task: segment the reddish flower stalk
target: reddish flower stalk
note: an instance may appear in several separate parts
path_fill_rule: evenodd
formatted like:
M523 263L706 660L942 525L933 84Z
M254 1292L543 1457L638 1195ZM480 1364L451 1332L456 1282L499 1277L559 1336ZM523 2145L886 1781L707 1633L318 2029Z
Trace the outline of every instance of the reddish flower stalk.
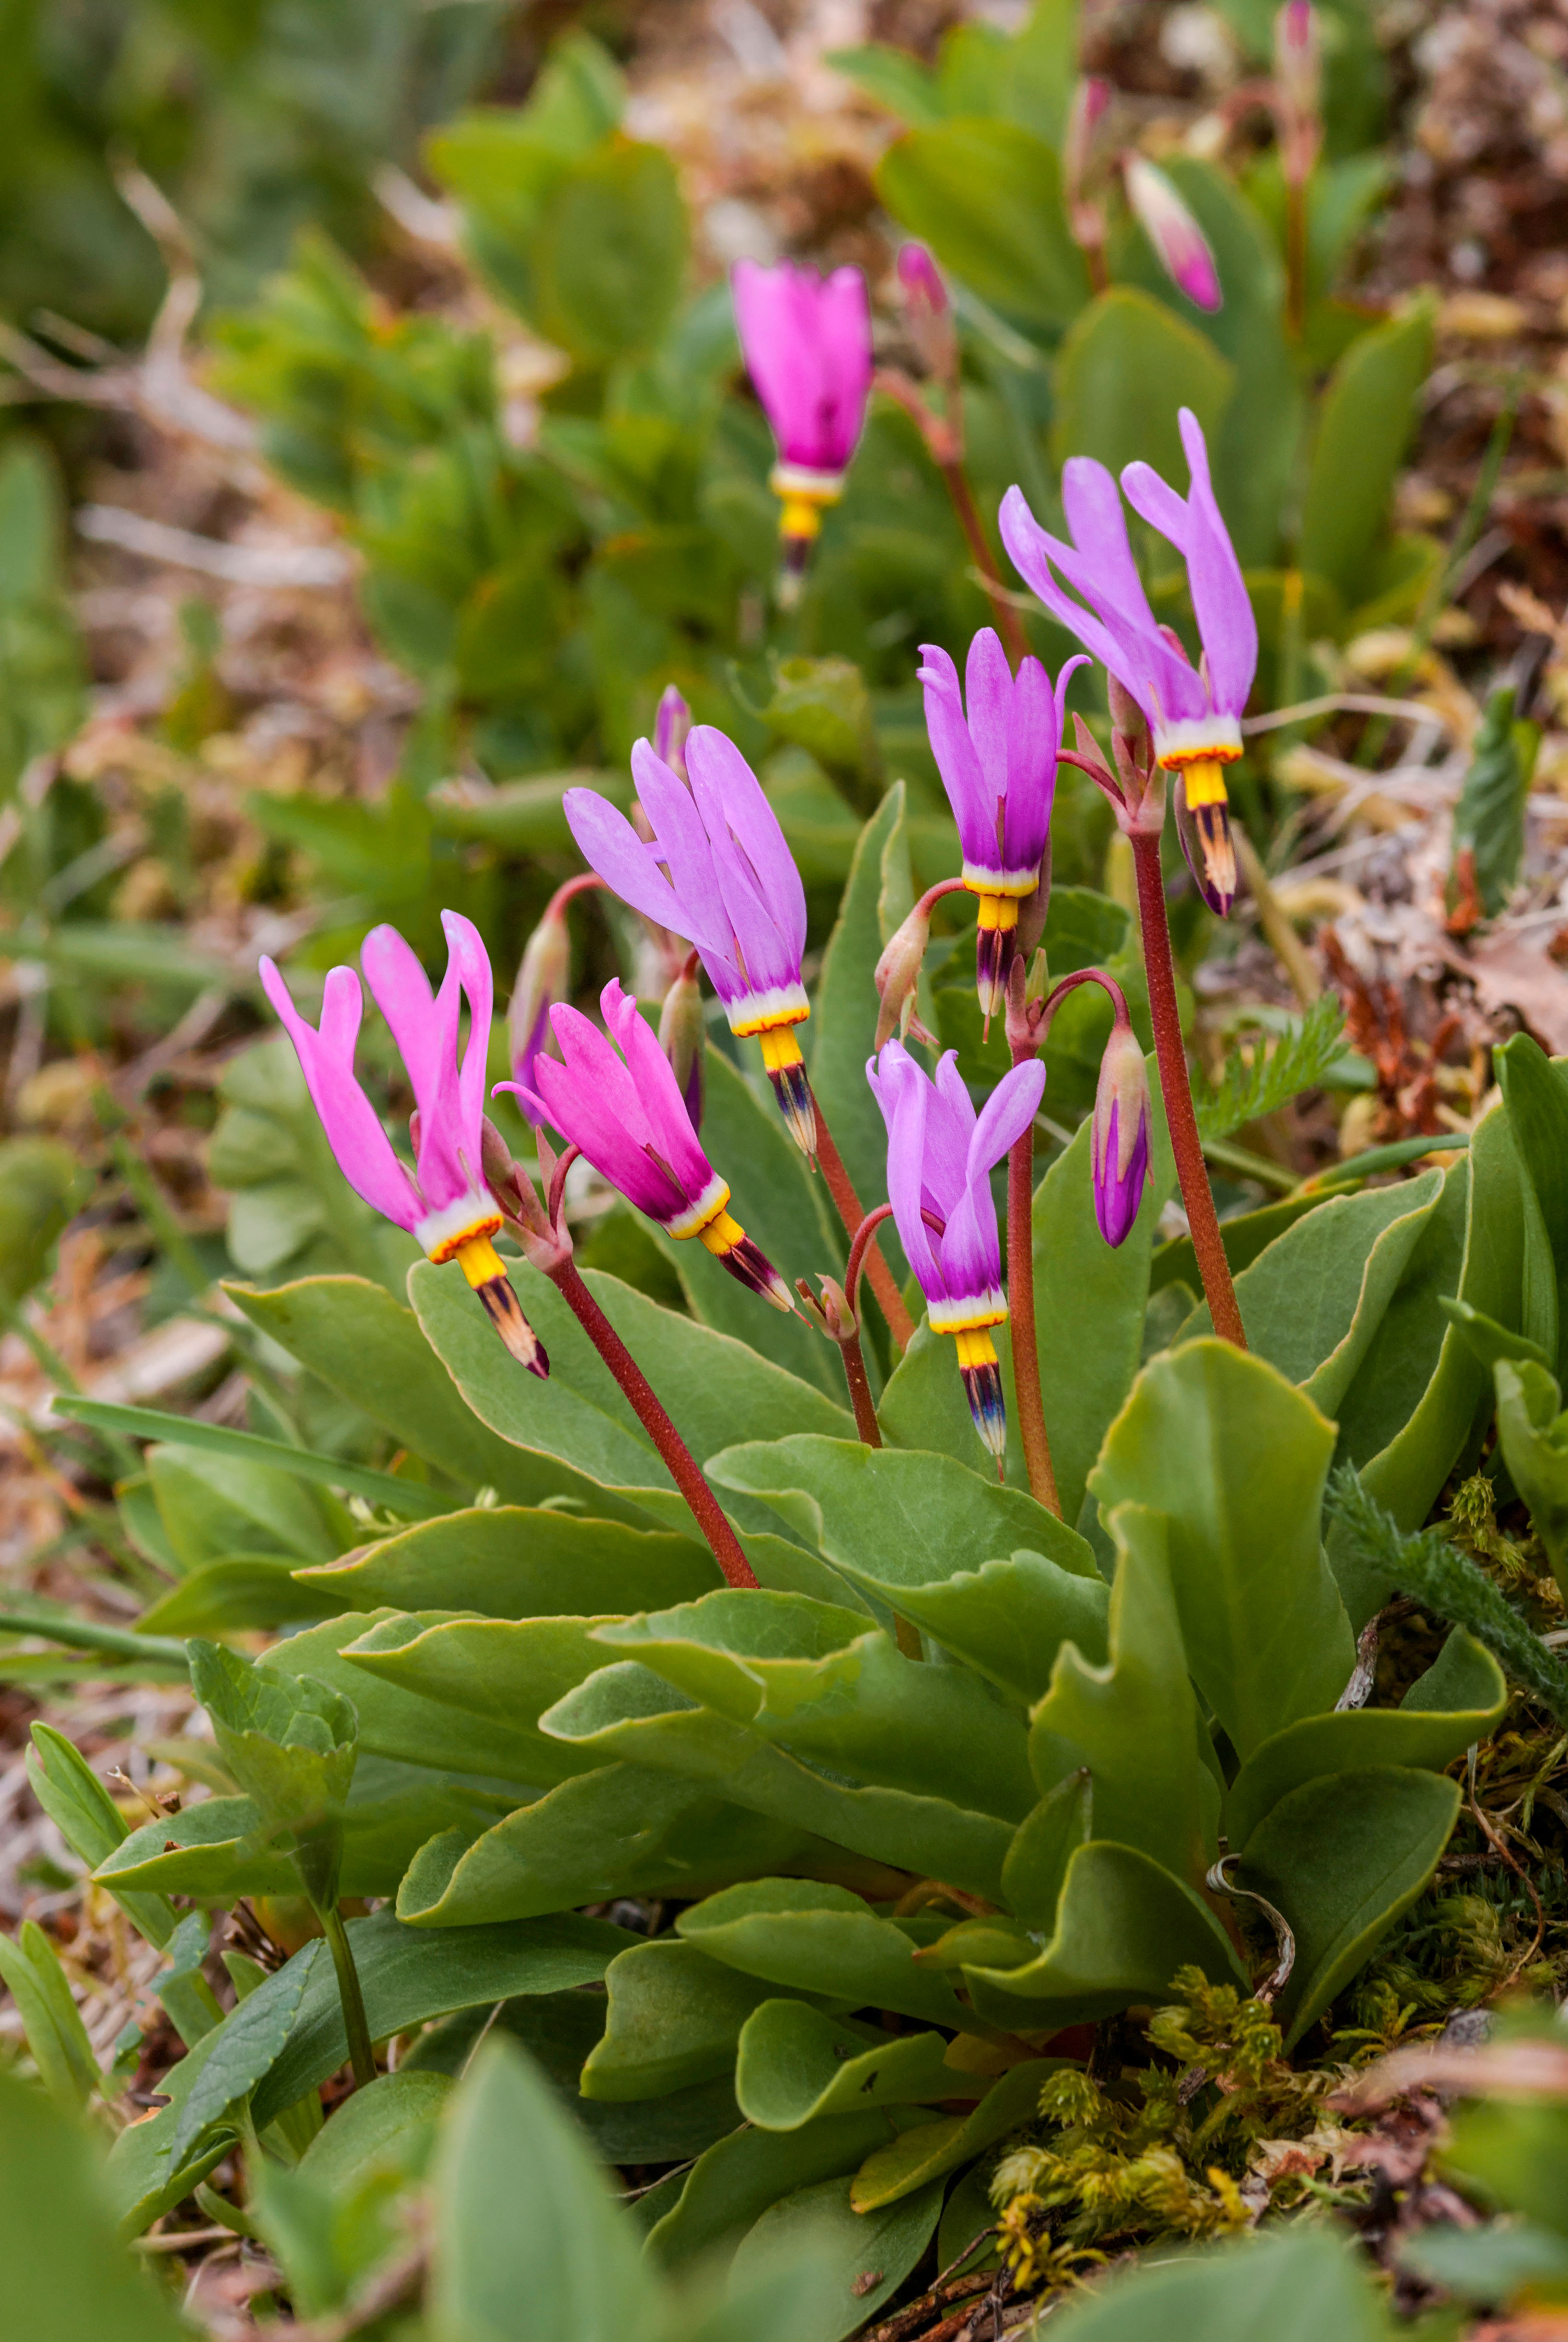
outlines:
M815 1108L818 1160L839 1216L852 1244L851 1263L857 1258L854 1249L868 1217L835 1145L818 1100ZM877 1249L872 1249L864 1268L896 1347L901 1353L906 1348L915 1328L891 1268ZM887 1207L883 1206L877 1210L884 1216Z
M1177 999L1158 835L1134 829L1129 833L1133 851L1152 1019L1167 1122L1183 1202L1204 1292L1215 1332L1243 1350L1248 1346L1207 1173L1193 1106Z
M627 1346L584 1281L569 1251L547 1272L624 1392L692 1513L728 1583L734 1587L757 1588L758 1582L734 1531L690 1451Z

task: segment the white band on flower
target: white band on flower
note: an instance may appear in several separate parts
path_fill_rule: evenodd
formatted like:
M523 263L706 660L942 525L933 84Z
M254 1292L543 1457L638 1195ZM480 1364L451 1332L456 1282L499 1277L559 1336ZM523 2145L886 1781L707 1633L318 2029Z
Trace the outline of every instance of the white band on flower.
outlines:
M1243 754L1240 726L1236 716L1213 711L1202 717L1159 723L1154 728L1154 749L1158 763L1167 766L1207 758L1222 762L1234 761Z
M420 1219L412 1230L415 1239L432 1260L444 1261L452 1258L464 1242L495 1234L503 1225L503 1216L486 1189L475 1187Z
M740 1037L751 1036L772 1026L803 1021L810 1015L810 1004L804 986L798 983L740 994L723 1004L732 1030Z

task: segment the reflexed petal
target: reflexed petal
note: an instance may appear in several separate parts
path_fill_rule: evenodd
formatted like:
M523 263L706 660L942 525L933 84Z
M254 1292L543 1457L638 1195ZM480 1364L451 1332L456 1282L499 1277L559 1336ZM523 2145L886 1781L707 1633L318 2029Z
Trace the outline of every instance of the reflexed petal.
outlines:
M897 1040L887 1042L879 1059L868 1062L867 1075L888 1129L887 1193L904 1254L926 1298L942 1297L944 1289L922 1213L924 1188L925 1126L931 1090L928 1079Z
M994 825L997 800L1005 796L1010 780L1009 748L1014 698L1014 678L1004 649L994 628L982 628L972 640L966 662L964 693L968 728L983 772L985 801Z
M462 914L444 909L441 916L449 950L469 1005L470 1031L458 1080L461 1143L466 1155L471 1180L481 1176L482 1130L486 1096L488 1054L494 1013L494 976L488 955L476 926Z
M1194 610L1208 663L1210 684L1216 707L1239 716L1244 708L1255 673L1258 646L1256 622L1237 557L1215 498L1202 428L1190 410L1181 410L1180 426L1192 473L1189 505L1193 517L1189 570Z
M418 956L397 930L383 924L368 933L361 947L361 961L369 987L393 1033L413 1086L418 1116L417 1180L427 1210L438 1211L470 1189L481 1178L479 1136L483 1096L474 1121L470 1164L463 1161L464 1132L456 1056L463 981L459 962L449 943L448 964L439 992L433 996Z
M535 1065L535 1086L552 1126L580 1150L602 1175L636 1206L655 1218L667 1219L679 1211L685 1199L658 1168L646 1149L658 1146L653 1125L644 1111L634 1082L609 1041L576 1009L558 1006L552 1013L552 1026L562 1052L562 1062L542 1056Z
M969 1144L966 1171L970 1182L984 1176L1005 1156L1014 1141L1029 1130L1039 1109L1045 1085L1046 1070L1043 1058L1035 1057L1014 1066L1002 1078L981 1111Z
M943 1274L948 1295L954 1299L979 1297L1001 1283L1001 1256L995 1208L987 1177L982 1173L967 1183L947 1216L947 1227L941 1246Z
M703 949L715 948L727 956L731 948L730 927L715 876L706 832L690 789L655 756L645 739L634 744L631 763L639 799L654 833L655 844L648 858L666 863L680 907L674 929Z
M797 982L805 943L807 916L804 886L774 810L748 763L727 736L714 727L703 726L690 733L686 752L694 797L711 842L727 830L738 843L755 879L755 894L774 925L790 974L769 981Z
M994 796L988 795L984 773L964 717L956 670L949 655L937 645L922 646L924 664L917 673L924 689L924 708L931 746L954 814L964 858L985 866L991 863L996 852Z
M1024 658L1013 689L1008 745L1008 785L1003 858L1007 868L1034 867L1044 853L1055 785L1059 725L1057 703L1047 674L1038 659Z
M582 787L564 792L563 807L573 837L586 862L623 900L657 924L688 936L694 944L704 942L682 923L690 916L624 814L594 792Z
M688 1203L699 1196L714 1174L697 1139L677 1077L655 1034L641 1015L635 999L613 978L604 988L600 1003L607 1025L623 1053L633 1088L651 1126L654 1149L672 1168Z
M417 1193L353 1070L353 1056L363 1009L359 979L350 967L335 967L326 976L320 1033L297 1012L280 971L269 956L259 961L262 982L268 999L292 1039L313 1102L334 1156L350 1185L372 1208L409 1232L424 1212Z
M1073 457L1064 465L1063 478L1064 508L1074 545L1092 563L1097 582L1094 598L1113 603L1140 632L1155 635L1156 624L1130 546L1124 514L1114 477L1104 465L1090 457Z

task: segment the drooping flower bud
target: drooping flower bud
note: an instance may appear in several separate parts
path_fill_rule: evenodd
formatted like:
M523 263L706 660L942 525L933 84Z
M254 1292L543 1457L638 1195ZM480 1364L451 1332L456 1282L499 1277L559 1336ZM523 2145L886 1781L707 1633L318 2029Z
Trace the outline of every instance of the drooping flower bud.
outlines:
M901 1039L905 1038L913 1026L917 1038L929 1042L932 1038L915 1016L917 989L924 955L930 940L929 897L922 896L889 940L874 966L874 978L880 1004L874 1046L878 1052L896 1029Z
M903 295L906 326L928 374L950 384L956 375L957 346L951 303L943 278L926 247L912 241L902 245L897 259L897 272Z
M1312 172L1321 141L1322 69L1319 28L1312 0L1288 0L1276 15L1274 29L1274 75L1280 119L1281 159L1287 180L1299 186Z
M1130 154L1124 158L1124 179L1129 202L1167 275L1197 306L1212 314L1223 307L1223 296L1213 253L1198 222L1166 175L1140 155Z
M550 900L524 949L509 1006L508 1019L512 1068L515 1078L529 1092L533 1091L534 1061L550 1042L549 1011L568 996L570 976L570 936L561 889ZM526 1103L523 1110L535 1119Z
M696 952L691 953L668 989L661 1011L657 1037L674 1074L694 1132L700 1132L704 1097L705 1021L697 971L699 963Z
M1104 216L1098 204L1088 197L1086 190L1095 131L1111 101L1114 87L1107 79L1091 75L1076 81L1070 105L1062 152L1063 192L1072 235L1085 250L1103 245L1105 233Z
M1114 1247L1123 1244L1134 1226L1150 1174L1150 1106L1146 1067L1142 1049L1126 1016L1118 1015L1103 1057L1094 1113L1091 1144L1095 1215L1103 1237Z
M841 1285L829 1275L822 1274L819 1278L821 1292L820 1299L813 1294L806 1279L802 1277L795 1279L795 1288L808 1315L820 1330L842 1346L854 1340L860 1330L860 1322Z
M656 756L684 780L686 776L684 754L685 741L692 727L691 709L677 686L673 684L667 686L659 702L655 718L654 745Z

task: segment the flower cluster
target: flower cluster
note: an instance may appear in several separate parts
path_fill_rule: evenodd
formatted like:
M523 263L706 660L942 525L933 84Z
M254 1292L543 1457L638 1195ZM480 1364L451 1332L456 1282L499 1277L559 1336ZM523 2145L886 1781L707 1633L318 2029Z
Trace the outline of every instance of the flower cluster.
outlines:
M755 1039L787 1124L808 1158L820 1158L854 1243L844 1291L818 1318L843 1346L862 1436L877 1437L854 1302L859 1265L868 1267L896 1341L907 1336L908 1315L885 1264L865 1251L876 1220L890 1210L933 1331L952 1337L978 1435L1003 1469L1008 1436L994 1329L1009 1318L992 1174L1008 1158L1012 1243L1028 1251L1033 1130L1046 1083L1042 1052L1052 1016L1075 985L1099 983L1114 1005L1090 1132L1094 1209L1105 1241L1120 1246L1133 1230L1151 1177L1150 1096L1144 1051L1122 991L1104 971L1075 970L1046 994L1043 959L1024 964L1044 925L1050 881L1049 834L1070 676L1093 656L1107 667L1116 753L1141 820L1164 799L1156 766L1176 771L1201 840L1201 883L1215 908L1226 908L1235 884L1223 766L1235 759L1258 647L1251 605L1215 498L1200 425L1185 409L1179 419L1192 478L1184 498L1142 463L1113 477L1088 458L1068 462L1062 487L1070 542L1042 529L1015 487L1001 507L1003 541L1047 609L1086 646L1055 678L985 627L970 643L963 680L946 648L926 644L919 669L931 745L955 819L962 867L917 903L877 962L877 1049L865 1072L887 1128L887 1206L867 1216L848 1183L807 1078L797 1030L812 1013L803 974L808 912L802 879L765 788L731 739L691 716L673 686L632 755L633 817L585 787L564 793L564 816L590 870L559 888L524 955L511 1006L512 1093L536 1130L547 1213L484 1116L493 981L483 942L469 921L444 912L449 963L438 994L403 938L381 926L363 945L364 973L399 1046L415 1098L413 1168L402 1162L352 1069L363 1001L352 969L331 971L318 1031L300 1015L274 964L261 963L265 991L291 1035L335 1155L357 1193L418 1239L432 1261L457 1260L513 1354L542 1376L549 1369L492 1240L509 1218L535 1265L562 1282L572 1246L561 1222L564 1174L544 1135L553 1130L671 1238L697 1240L752 1291L787 1312L791 1290L729 1211L731 1190L700 1143L705 1031L699 964L737 1037ZM870 382L869 324L861 278L741 266L734 285L744 353L778 440L786 534L809 539L854 449ZM1004 1009L1013 1068L977 1105L950 1048L927 1074L905 1044L934 1042L914 1010L934 901L959 889L977 896L977 986L986 1019ZM569 1002L568 901L594 886L608 886L648 923L664 974L658 1033L614 979L601 993L604 1032ZM1183 555L1203 656L1193 668L1174 632L1156 622L1133 558L1121 495ZM904 281L935 320L945 317L945 293L925 257L904 255ZM458 1023L466 1000L471 1035L460 1057ZM595 1306L584 1289L572 1301L585 1323ZM1023 1324L1033 1354L1033 1298Z

